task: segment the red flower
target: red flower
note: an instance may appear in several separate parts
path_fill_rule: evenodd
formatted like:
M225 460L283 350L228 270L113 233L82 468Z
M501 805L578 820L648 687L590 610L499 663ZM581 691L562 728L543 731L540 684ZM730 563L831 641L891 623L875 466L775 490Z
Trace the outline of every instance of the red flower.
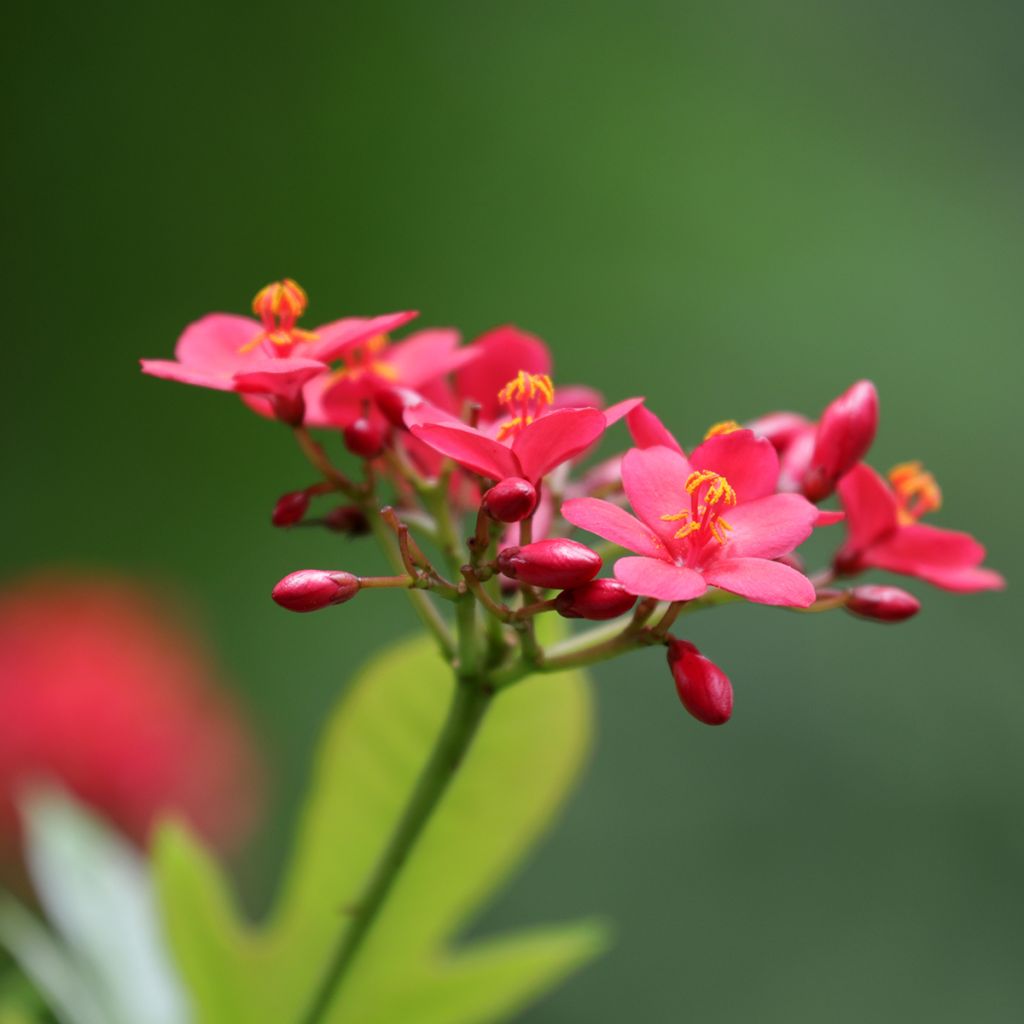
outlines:
M852 574L868 568L877 568L916 577L944 589L963 592L1002 588L1006 582L998 572L981 567L986 549L969 534L920 524L918 519L941 506L941 493L932 475L924 471L920 462L910 462L890 470L888 485L869 465L861 464L842 478L838 487L839 497L846 511L849 537L836 559L837 570L845 574Z
M307 295L296 282L288 279L268 285L256 295L252 306L259 320L223 313L213 313L191 324L178 339L174 360L141 360L143 372L158 377L209 388L273 399L276 414L290 421L301 420L300 394L306 383L326 370L326 364L340 353L370 337L393 330L415 317L417 313L405 312L369 318L345 318L308 331L296 326L307 306Z
M144 843L157 816L167 811L182 815L207 838L222 847L235 845L252 826L259 794L257 763L251 740L234 707L221 691L205 650L172 612L135 584L105 580L42 576L0 594L0 851L16 854L18 833L15 802L22 788L38 781L54 780L100 811L137 842Z
M623 461L623 485L636 517L608 502L592 498L571 499L562 506L563 516L572 523L638 554L617 560L615 577L632 593L675 602L700 597L709 583L757 602L804 607L815 601L815 588L800 572L773 560L792 551L811 534L819 512L802 496L774 494L779 460L770 443L744 429L710 436L688 459L678 451L662 445L629 451Z

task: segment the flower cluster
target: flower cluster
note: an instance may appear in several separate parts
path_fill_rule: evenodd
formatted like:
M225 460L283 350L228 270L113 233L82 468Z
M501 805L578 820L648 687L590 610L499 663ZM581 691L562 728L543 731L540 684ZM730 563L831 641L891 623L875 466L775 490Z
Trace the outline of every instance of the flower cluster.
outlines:
M287 423L319 477L313 485L281 496L271 515L275 526L319 525L351 535L373 532L392 561L393 575L361 578L341 570L300 570L275 586L273 599L296 612L347 602L363 589L404 588L459 677L497 691L530 674L589 664L644 646L663 645L681 702L699 721L720 725L731 716L734 693L725 672L672 631L681 615L738 599L803 611L844 610L882 623L906 620L919 610L917 598L893 586L855 582L870 568L908 575L954 591L1001 588L1002 577L981 565L985 550L972 536L919 522L942 504L938 484L919 462L903 463L883 478L864 462L877 430L879 409L874 385L861 380L827 406L817 423L792 412L776 412L746 424L718 422L688 451L639 397L608 405L589 387L555 387L550 351L539 338L504 325L463 346L454 329L427 329L393 342L390 334L416 317L410 312L340 319L309 331L296 326L307 308L306 293L286 279L263 288L252 303L257 319L214 313L185 329L172 361L143 361L148 374L241 394L251 409ZM809 574L796 550L813 532L842 522L847 532L830 566ZM607 622L546 649L539 639L536 624L542 615ZM357 467L344 473L310 430L339 434ZM591 456L607 430L633 441L624 454L595 463ZM318 518L309 515L313 499L332 495L343 500ZM840 508L820 507L836 494Z

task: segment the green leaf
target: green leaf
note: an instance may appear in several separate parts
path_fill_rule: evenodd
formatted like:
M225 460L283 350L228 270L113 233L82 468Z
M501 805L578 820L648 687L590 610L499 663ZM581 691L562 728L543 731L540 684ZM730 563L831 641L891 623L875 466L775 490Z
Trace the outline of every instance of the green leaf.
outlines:
M475 1024L503 1020L599 952L605 941L603 928L595 922L553 926L460 947L452 939L515 868L551 822L574 783L587 750L591 728L590 692L580 672L527 680L497 697L459 772L428 825L347 976L328 1018L330 1024ZM203 1024L291 1024L305 1011L345 925L345 910L355 902L401 811L442 723L452 691L450 672L426 637L399 646L372 662L353 684L327 729L317 761L312 792L278 902L265 926L255 929L240 922L220 869L180 826L165 826L156 847L156 875L171 943Z
M26 857L39 899L62 942L52 945L48 991L53 992L53 968L57 952L67 963L64 974L75 975L88 991L87 997L60 998L62 1004L72 1005L74 1020L93 1019L92 1005L103 1009L98 1018L105 1024L185 1024L191 1017L163 939L147 865L134 848L71 797L52 789L30 793L20 804L26 827ZM6 937L22 943L42 926L28 927L24 914L7 907L8 923L21 928ZM32 939L36 964L43 948L41 932Z

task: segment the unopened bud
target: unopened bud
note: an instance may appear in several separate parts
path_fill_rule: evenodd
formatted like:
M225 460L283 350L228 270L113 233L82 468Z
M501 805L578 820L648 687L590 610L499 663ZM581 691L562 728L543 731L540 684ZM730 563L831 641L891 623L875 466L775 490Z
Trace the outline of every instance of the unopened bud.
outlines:
M547 539L520 547L509 547L500 552L497 561L500 572L527 585L556 589L568 589L580 586L592 580L602 568L602 559L597 553L579 542L567 539Z
M310 501L309 494L304 490L285 493L278 500L272 512L272 525L279 527L289 527L302 521L309 507Z
M883 622L900 622L915 616L920 609L920 603L914 595L897 587L885 585L866 585L856 586L848 593L845 608L856 616Z
M803 416L794 412L780 411L771 413L746 423L745 426L758 436L767 439L779 453L784 452L797 437L813 425Z
M358 456L365 459L374 459L382 454L386 443L386 433L384 429L372 423L369 419L362 417L345 427L343 432L344 442L349 451Z
M517 477L510 477L501 481L487 491L483 496L482 507L493 519L505 523L515 523L527 518L536 508L538 497L536 489L528 480Z
M636 601L636 596L628 592L617 580L605 578L593 580L587 584L564 591L557 596L555 606L557 613L566 618L579 618L596 621L612 619L624 614L632 608Z
M699 721L709 725L723 725L731 716L733 708L733 690L728 678L720 668L700 653L696 646L689 642L671 639L668 648L668 661L680 700L688 712Z
M809 499L816 502L822 500L832 493L839 479L855 466L867 452L873 442L877 427L879 410L877 392L872 382L863 380L854 384L827 407L820 419L812 459L802 481L803 494Z
M401 387L393 387L379 390L375 396L377 407L392 426L403 430L407 429L404 420L404 415L407 410L424 402L424 397L412 389Z
M345 571L331 571L307 569L294 572L283 578L272 590L272 599L286 609L297 612L311 612L336 604L342 604L356 595L360 588L359 578Z
M353 537L367 535L370 531L370 524L364 512L356 506L348 505L334 507L324 517L323 522L326 527L332 531L346 534Z

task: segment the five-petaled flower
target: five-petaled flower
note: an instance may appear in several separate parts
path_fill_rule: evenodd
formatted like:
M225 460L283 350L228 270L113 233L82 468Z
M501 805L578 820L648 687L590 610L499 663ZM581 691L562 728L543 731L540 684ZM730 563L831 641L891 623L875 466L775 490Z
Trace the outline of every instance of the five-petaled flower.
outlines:
M404 418L413 435L441 454L448 456L464 468L496 481L513 477L524 479L535 485L554 468L582 453L601 436L605 429L642 400L627 400L603 412L595 408L554 408L555 390L549 375L520 371L500 389L497 398L506 413L485 426L475 428L434 406L424 403L407 411Z
M947 590L963 592L1002 588L1006 582L999 573L981 566L986 550L971 534L922 524L918 520L927 513L937 511L941 504L941 492L933 477L918 461L899 465L889 472L889 484L869 466L861 464L843 477L838 486L839 496L847 515L848 538L835 560L837 569L847 576L871 567L916 577Z
M142 371L153 376L199 386L253 396L260 411L268 411L289 422L301 422L304 409L301 392L308 381L326 372L328 362L365 340L400 327L418 314L409 311L368 318L354 317L337 320L308 331L296 326L307 306L307 295L297 283L287 278L260 289L253 302L253 310L260 320L224 313L212 313L189 325L177 341L174 360L141 360Z
M818 516L815 507L800 495L775 493L779 459L771 445L745 429L715 434L695 449L689 459L680 451L661 445L628 451L622 467L624 489L636 516L609 502L593 498L572 499L561 508L567 521L636 553L615 562L615 577L634 594L670 601L685 601L701 596L710 584L760 603L805 607L815 601L815 588L803 574L774 560L792 551L811 534Z

